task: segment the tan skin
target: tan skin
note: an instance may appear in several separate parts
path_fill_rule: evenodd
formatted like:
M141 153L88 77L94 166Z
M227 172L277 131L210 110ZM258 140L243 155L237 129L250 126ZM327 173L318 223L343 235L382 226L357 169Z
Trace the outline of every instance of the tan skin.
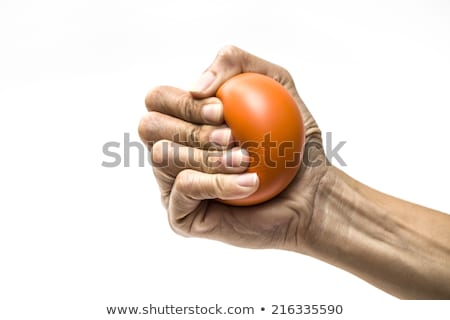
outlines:
M446 214L404 201L379 192L353 179L327 163L322 147L321 133L314 119L299 96L289 73L284 69L233 46L224 47L190 92L170 87L159 87L150 91L146 98L147 113L140 122L139 131L141 138L149 147L155 164L164 162L168 165L153 165L153 170L161 191L162 202L167 210L170 224L175 232L185 236L201 237L220 241L237 246L251 248L274 248L293 251L317 258L351 272L375 286L399 298L414 299L450 299L450 216ZM243 72L254 72L266 75L281 83L294 97L303 116L306 133L306 144L313 147L307 147L301 169L289 187L272 200L259 205L248 207L227 206L213 199L236 199L248 196L258 188L258 179L252 174L245 173L247 154L234 147L233 152L215 151L205 148L212 141L221 145L223 150L230 146L233 138L223 119L222 106L214 94L222 83L233 76ZM206 161L187 161L191 159L202 160L208 157L218 160L221 165L213 165Z

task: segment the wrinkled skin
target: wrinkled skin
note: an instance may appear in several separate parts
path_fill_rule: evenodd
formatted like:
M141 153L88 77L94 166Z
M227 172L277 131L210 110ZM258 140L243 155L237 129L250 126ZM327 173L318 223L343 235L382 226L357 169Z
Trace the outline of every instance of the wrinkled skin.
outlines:
M157 87L149 92L145 101L148 112L142 119L139 126L139 133L142 139L149 147L154 163L159 164L165 161L167 165L155 165L153 170L161 191L162 202L167 210L170 224L175 232L185 236L193 236L217 240L237 246L252 248L278 248L302 252L308 245L309 233L314 233L316 227L321 223L312 223L315 219L315 199L320 182L327 170L326 159L323 151L320 131L314 119L299 96L289 73L281 67L261 59L233 46L228 46L221 50L211 65L203 74L190 92L171 87ZM223 111L219 101L215 96L216 90L228 79L241 72L253 72L267 75L282 84L295 99L304 119L306 141L303 163L299 172L288 188L272 200L256 206L246 207L235 207L222 204L212 199L238 199L249 195L257 189L258 181L247 181L247 187L237 184L238 176L247 169L239 159L245 159L246 155L234 149L236 155L232 166L222 165L209 166L205 161L187 161L189 155L197 159L208 157L225 161L222 157L231 153L218 150L211 150L209 142L219 143L223 149L230 145L232 138L223 121ZM208 111L202 110L204 106L214 104ZM174 154L178 154L183 163L176 160Z

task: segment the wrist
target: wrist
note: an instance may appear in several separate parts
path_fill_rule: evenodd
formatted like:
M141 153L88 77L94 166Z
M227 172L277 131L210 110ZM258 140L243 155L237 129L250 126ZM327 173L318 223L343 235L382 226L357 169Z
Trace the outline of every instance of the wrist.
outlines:
M306 254L336 265L338 264L343 251L345 251L351 226L353 210L359 201L357 201L358 193L355 193L356 187L354 181L348 176L333 166L329 166L319 181L314 197L311 221L309 226L305 233L305 245L302 251Z
M335 167L329 167L318 185L314 203L313 215L310 226L306 234L304 253L348 271L387 292L402 298L434 298L450 297L450 283L442 280L449 279L450 275L446 262L450 258L448 242L450 238L448 231L450 227L449 219L445 214L410 203L379 192L353 179Z
M330 166L318 185L314 203L313 215L310 227L306 235L306 245L304 253L352 273L388 292L395 292L395 288L389 287L395 283L395 278L401 276L402 266L397 265L396 259L409 259L404 254L401 247L404 240L398 236L402 233L399 229L402 224L398 216L390 214L388 201L382 194L355 180L337 168ZM387 267L390 272L384 272ZM382 281L378 280L384 277Z

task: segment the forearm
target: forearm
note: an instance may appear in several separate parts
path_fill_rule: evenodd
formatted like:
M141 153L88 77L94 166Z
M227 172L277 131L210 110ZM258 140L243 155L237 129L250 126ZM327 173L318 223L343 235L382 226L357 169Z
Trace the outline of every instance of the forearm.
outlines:
M376 191L356 181L335 168L331 167L320 183L316 196L313 221L307 234L308 254L337 266L354 274L385 291L398 297L418 299L450 298L450 216L442 213L407 202Z

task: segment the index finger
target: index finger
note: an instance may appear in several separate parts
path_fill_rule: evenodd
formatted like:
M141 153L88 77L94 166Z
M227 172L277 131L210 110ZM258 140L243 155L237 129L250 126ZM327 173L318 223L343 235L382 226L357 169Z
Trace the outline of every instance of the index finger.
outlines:
M221 103L219 99L214 97L210 97L203 99L194 99L192 95L188 92L177 88L166 86L158 86L149 91L145 99L145 104L148 111L155 111L197 124L210 124L217 125L223 123L223 111Z

